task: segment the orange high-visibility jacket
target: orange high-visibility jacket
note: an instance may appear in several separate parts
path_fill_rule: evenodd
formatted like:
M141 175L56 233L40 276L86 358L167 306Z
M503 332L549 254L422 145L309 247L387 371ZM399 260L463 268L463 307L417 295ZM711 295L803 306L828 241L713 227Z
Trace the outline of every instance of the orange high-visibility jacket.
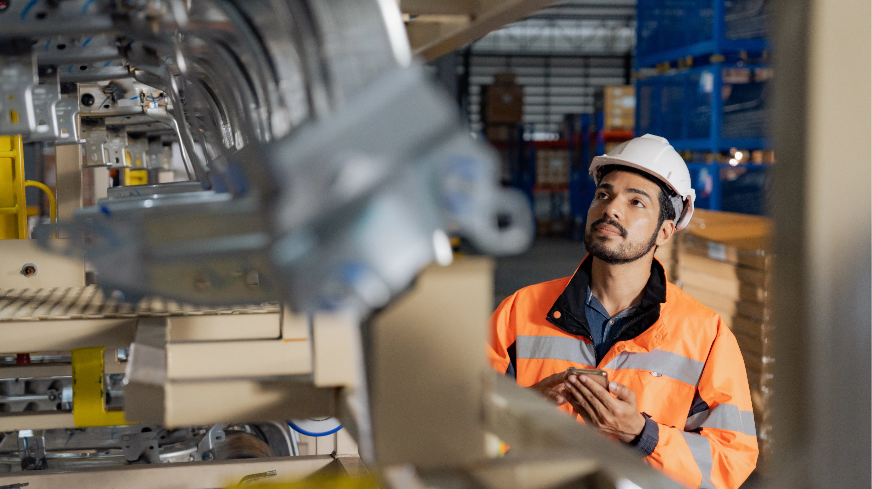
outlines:
M656 423L654 449L643 450L647 462L688 487L738 488L755 467L759 452L745 366L735 337L718 315L666 281L662 266L655 260L652 265L652 273L639 306L640 312L624 323L613 347L597 362L584 311L592 257L588 256L573 276L527 287L505 299L491 317L490 358L493 368L502 373L514 374L519 385L529 387L544 378L572 367L604 369L610 379L627 386L636 394L639 410ZM574 415L572 407L567 403L559 408Z

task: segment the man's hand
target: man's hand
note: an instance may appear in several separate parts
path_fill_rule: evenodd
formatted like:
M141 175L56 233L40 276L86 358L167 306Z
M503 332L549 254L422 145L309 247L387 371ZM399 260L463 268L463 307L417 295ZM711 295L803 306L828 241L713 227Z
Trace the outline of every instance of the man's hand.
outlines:
M608 391L585 375L571 375L564 381L565 391L565 397L575 410L585 421L589 425L607 434L615 436L624 442L629 442L636 438L642 431L645 425L645 418L638 410L635 393L625 386L616 382L610 382ZM615 394L616 398L611 395L610 391Z
M529 388L538 392L545 397L559 406L567 403L566 390L567 372L563 372L557 373L543 379Z

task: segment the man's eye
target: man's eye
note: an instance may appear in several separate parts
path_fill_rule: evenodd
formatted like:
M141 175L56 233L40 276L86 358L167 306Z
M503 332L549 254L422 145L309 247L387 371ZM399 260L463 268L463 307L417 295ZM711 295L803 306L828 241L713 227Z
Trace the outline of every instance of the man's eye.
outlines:
M632 205L640 207L644 207L644 203L640 200L639 199L635 199L632 201Z
M597 199L604 199L608 197L606 193L604 192L598 192L596 196Z

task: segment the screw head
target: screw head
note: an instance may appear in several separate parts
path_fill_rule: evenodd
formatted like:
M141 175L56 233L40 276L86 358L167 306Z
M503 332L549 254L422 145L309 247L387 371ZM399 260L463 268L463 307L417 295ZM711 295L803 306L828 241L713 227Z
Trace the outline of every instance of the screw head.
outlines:
M88 107L92 106L95 102L95 98L92 94L88 93L86 93L82 95L81 100L81 104Z
M24 264L21 270L21 274L27 277L33 277L38 273L38 269L36 265L32 263Z

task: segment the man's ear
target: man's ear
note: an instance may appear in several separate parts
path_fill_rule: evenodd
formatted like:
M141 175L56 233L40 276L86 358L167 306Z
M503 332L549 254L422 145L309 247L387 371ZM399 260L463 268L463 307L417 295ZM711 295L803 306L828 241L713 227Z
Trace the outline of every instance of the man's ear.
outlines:
M665 220L659 229L656 241L656 246L662 246L668 243L675 231L676 224L674 220Z

